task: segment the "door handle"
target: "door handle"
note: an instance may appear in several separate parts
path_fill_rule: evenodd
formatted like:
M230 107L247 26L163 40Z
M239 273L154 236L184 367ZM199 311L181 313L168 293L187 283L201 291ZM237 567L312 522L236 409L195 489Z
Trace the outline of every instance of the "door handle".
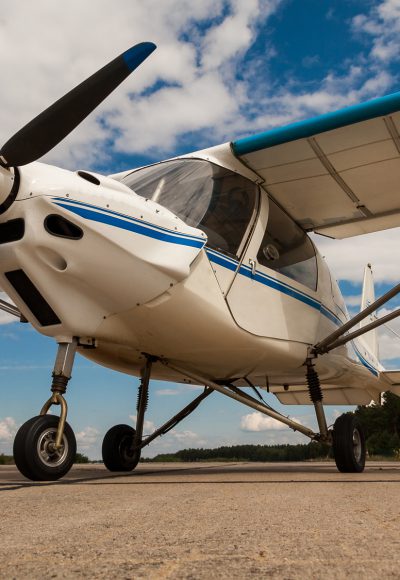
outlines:
M252 276L255 276L256 274L256 268L257 264L256 260L252 259L249 259L249 264L251 268L251 272Z

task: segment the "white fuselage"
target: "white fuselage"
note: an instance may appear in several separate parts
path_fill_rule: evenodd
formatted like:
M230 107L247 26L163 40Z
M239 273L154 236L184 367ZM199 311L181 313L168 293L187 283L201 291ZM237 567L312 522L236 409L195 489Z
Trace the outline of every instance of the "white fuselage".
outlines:
M36 163L21 168L21 183L16 200L0 218L0 224L22 218L26 229L20 239L0 244L1 284L30 323L41 333L59 340L74 336L96 348L81 348L81 353L96 362L122 372L137 375L142 367L145 352L166 359L213 379L242 379L246 378L256 385L269 388L284 403L307 403L304 365L308 348L334 330L348 318L341 294L324 261L317 251L318 284L315 290L257 263L257 254L268 219L269 203L267 193L260 187L258 203L241 248L240 259L208 247L206 233L187 224L160 204L137 195L117 179L98 176L99 185L75 173ZM326 404L364 404L377 397L382 389L379 378L379 364L360 341L320 357L316 363L324 388ZM21 295L8 273L22 270L59 320L56 324L40 323L38 311L44 306ZM83 234L79 239L52 232L44 224L49 215L61 216L82 230ZM226 148L221 147L193 157L207 159L238 172ZM154 366L154 378L184 381L161 363ZM256 181L258 177L238 163L242 175Z

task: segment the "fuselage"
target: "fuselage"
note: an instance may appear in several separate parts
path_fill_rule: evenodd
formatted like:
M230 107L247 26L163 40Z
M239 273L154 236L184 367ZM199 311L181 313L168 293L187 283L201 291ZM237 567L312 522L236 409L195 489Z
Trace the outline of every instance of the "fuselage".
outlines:
M101 364L129 374L139 375L146 352L166 359L214 379L236 380L239 386L246 380L275 392L283 403L305 403L305 361L308 349L349 318L338 287L325 262L306 234L270 199L255 175L232 156L227 145L110 178L83 172L76 173L36 163L21 168L19 189L16 199L0 217L0 242L1 285L21 310L24 316L39 332L60 341L64 337L79 336L83 355ZM381 390L378 362L360 339L316 360L327 403L365 404L378 397ZM183 381L160 362L153 368L155 378Z

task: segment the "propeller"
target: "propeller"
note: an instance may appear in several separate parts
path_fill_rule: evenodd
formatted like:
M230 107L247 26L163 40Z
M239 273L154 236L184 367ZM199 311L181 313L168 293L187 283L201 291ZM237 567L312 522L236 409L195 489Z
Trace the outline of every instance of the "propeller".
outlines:
M0 165L6 168L25 165L36 160L48 152L60 142L74 129L132 72L155 50L156 46L148 41L134 46L116 58L73 89L41 113L21 129L3 145L0 151Z

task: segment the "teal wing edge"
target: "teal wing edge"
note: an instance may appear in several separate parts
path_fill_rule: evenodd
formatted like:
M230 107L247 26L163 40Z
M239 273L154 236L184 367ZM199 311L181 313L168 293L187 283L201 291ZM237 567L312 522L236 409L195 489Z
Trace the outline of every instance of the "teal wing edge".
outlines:
M400 91L386 96L282 127L272 129L256 135L234 140L231 144L232 153L259 177L263 187L293 218L305 231L312 231L336 238L343 238L383 230L400 226Z

